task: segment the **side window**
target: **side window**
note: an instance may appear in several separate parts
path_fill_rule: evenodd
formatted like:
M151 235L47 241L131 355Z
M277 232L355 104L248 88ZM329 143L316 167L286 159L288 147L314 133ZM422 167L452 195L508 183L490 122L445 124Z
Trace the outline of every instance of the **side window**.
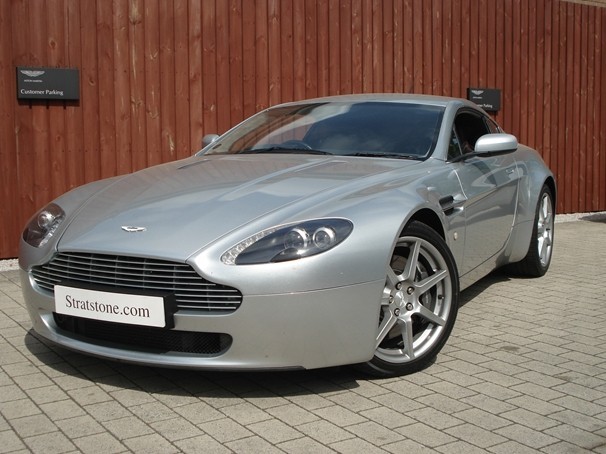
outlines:
M448 151L447 158L449 161L455 158L456 158L462 154L461 148L454 129L453 129L451 133L451 137L450 139Z
M462 111L456 116L454 123L455 130L461 149L462 153L468 153L473 151L477 139L482 136L491 132L480 114L469 111Z
M497 133L501 133L502 131L496 123L489 118L485 118L486 123L489 130L491 134Z

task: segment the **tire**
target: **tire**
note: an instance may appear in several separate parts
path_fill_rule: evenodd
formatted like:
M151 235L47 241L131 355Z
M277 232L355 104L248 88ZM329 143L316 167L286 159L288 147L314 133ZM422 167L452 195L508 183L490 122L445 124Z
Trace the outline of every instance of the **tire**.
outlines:
M554 207L552 193L548 186L544 185L541 191L537 204L533 229L528 251L524 259L519 262L509 265L508 269L512 274L529 277L540 277L544 275L549 268L551 261L554 237Z
M387 272L385 288L381 302L375 354L369 362L359 366L366 372L378 376L390 376L408 374L424 368L432 362L447 340L453 328L458 310L459 280L455 262L449 249L442 237L427 225L413 221L403 232L396 244Z

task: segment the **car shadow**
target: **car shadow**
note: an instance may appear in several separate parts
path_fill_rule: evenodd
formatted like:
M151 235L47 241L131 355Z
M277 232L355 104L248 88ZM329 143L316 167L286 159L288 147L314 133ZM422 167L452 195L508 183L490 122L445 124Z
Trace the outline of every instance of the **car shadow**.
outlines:
M584 216L580 217L580 220L585 221L600 223L606 223L606 213L594 213Z
M510 281L513 277L502 269L498 269L473 284L461 292L459 298L459 307L462 307L479 296L490 287L495 284Z
M380 380L350 366L343 366L312 370L279 370L257 371L202 371L161 368L136 365L98 358L78 353L53 344L31 330L26 334L25 344L33 357L55 371L82 381L84 386L87 381L108 390L123 389L131 389L156 394L176 396L193 396L218 398L241 397L262 398L291 397L313 394L333 394L360 387L359 381Z

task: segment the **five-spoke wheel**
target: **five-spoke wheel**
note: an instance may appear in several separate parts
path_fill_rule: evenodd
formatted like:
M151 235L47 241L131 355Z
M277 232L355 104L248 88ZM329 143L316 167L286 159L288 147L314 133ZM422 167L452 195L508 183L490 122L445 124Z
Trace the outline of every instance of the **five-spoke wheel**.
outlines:
M423 224L414 221L405 230L397 242L387 271L386 282L381 303L374 358L365 366L368 371L381 375L391 375L409 373L423 368L435 357L446 341L452 329L458 309L458 277L454 260L451 253L443 239L434 230Z

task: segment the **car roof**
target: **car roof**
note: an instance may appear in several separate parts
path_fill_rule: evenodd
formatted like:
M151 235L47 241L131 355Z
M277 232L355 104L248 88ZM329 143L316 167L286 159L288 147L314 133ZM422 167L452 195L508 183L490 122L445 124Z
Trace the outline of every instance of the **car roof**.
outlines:
M454 104L463 105L477 109L479 109L477 105L467 100L459 98L441 96L418 94L392 93L373 93L369 94L358 94L338 95L308 99L280 104L282 106L315 103L338 102L350 103L373 102L388 102L411 103L445 107L452 103Z

